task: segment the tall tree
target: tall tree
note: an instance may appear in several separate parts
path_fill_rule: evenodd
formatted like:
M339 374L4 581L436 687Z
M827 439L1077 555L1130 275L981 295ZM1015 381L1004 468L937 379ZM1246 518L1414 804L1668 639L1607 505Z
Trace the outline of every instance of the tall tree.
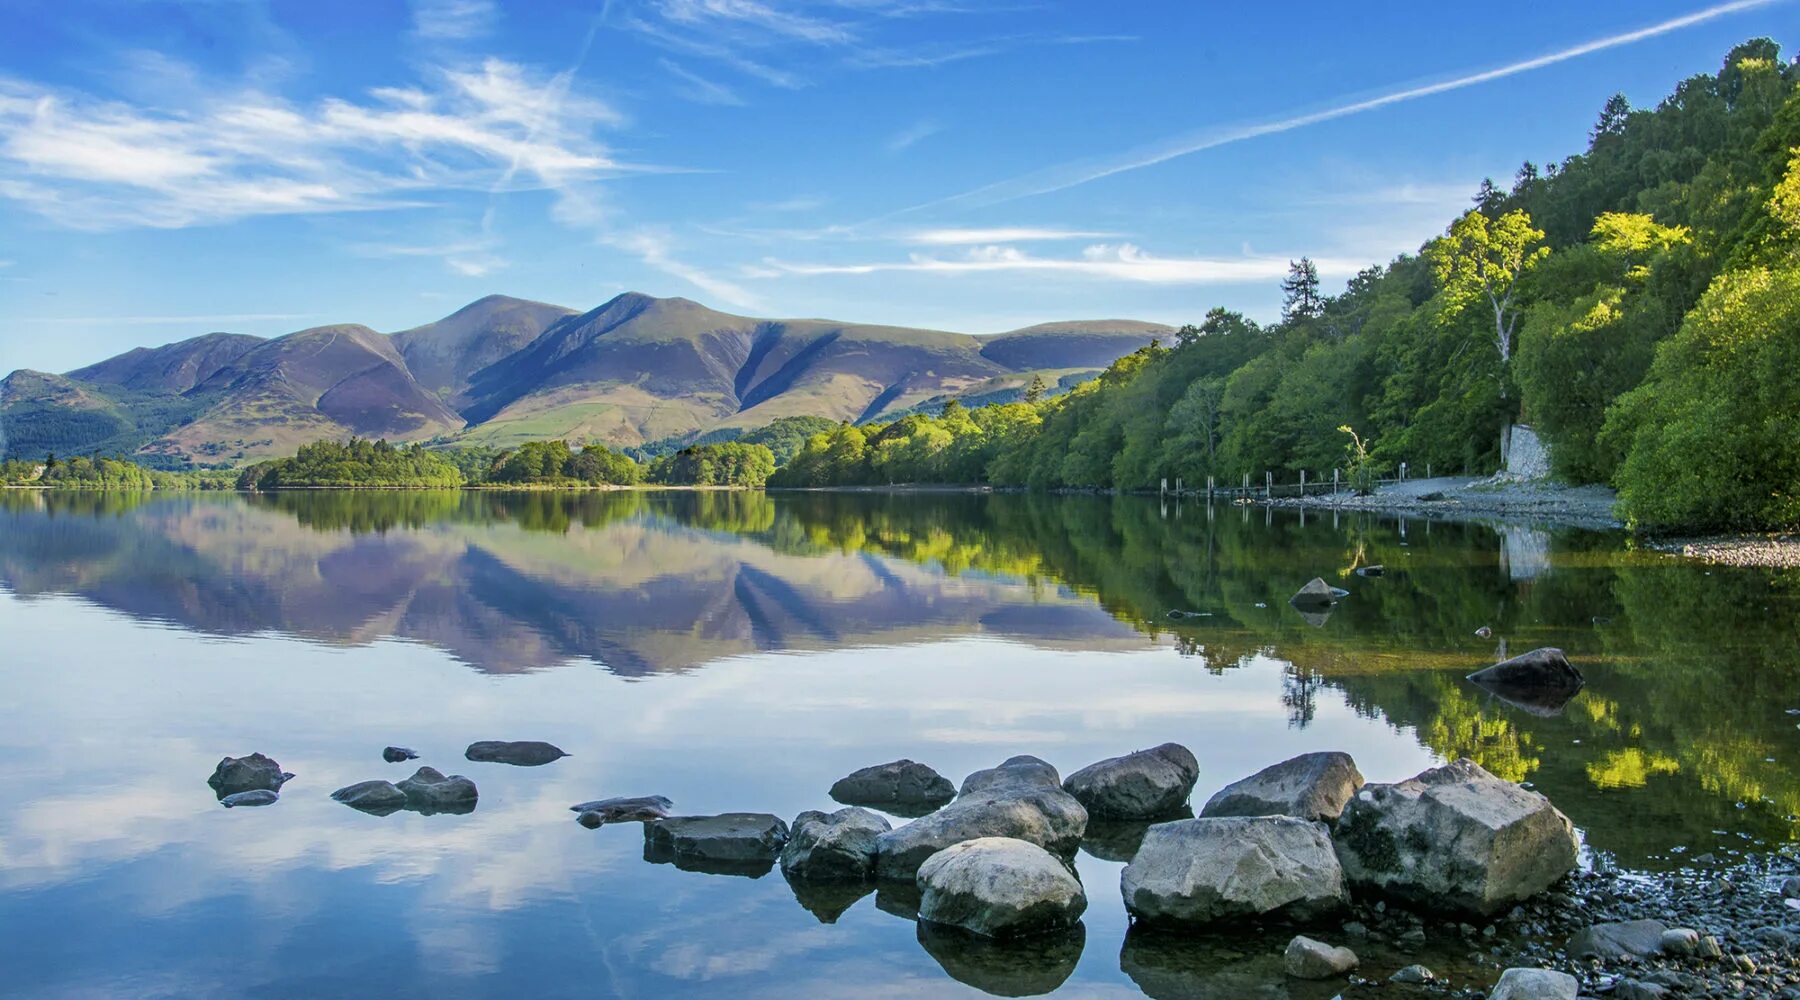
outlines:
M1323 312L1323 300L1319 291L1320 281L1316 265L1306 256L1290 262L1288 275L1281 285L1284 295L1283 318L1286 322L1315 318Z
M1533 227L1529 214L1516 209L1491 221L1479 211L1470 211L1452 224L1446 236L1433 241L1426 250L1450 313L1456 314L1484 299L1493 311L1495 345L1503 364L1511 360L1514 330L1521 311L1516 301L1519 281L1551 252L1543 243L1545 233Z

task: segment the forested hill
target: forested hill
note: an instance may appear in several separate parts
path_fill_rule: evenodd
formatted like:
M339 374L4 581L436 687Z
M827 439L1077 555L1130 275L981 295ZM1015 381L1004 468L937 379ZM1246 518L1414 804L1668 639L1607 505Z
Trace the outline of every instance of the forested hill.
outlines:
M1800 521L1800 271L1800 73L1768 38L1734 47L1717 74L1690 77L1654 108L1635 109L1616 96L1601 109L1587 150L1554 164L1523 163L1509 186L1483 183L1472 208L1420 251L1355 275L1340 294L1323 297L1310 262L1295 262L1282 321L1267 327L1218 308L1166 345L1141 349L1066 396L841 429L818 437L772 481L779 485L916 481L979 481L1047 487L1153 488L1163 477L1233 482L1271 469L1282 477L1345 466L1349 427L1370 444L1373 463L1474 472L1496 469L1502 427L1518 419L1533 424L1550 443L1556 471L1568 480L1617 484L1627 517L1649 528L1790 527Z

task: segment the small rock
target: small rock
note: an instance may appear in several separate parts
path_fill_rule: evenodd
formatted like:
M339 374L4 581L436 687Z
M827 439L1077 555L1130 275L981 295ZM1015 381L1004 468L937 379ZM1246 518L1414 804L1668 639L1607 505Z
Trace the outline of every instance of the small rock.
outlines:
M713 816L671 817L649 821L644 826L646 845L656 851L670 854L677 860L687 859L731 863L773 863L790 836L786 823L774 815L757 813L727 813Z
M332 799L361 811L385 815L405 807L407 800L407 794L393 783L385 780L368 780L338 789L331 794Z
M264 806L274 804L279 799L278 792L268 789L254 789L225 795L218 801L227 808L232 808L242 806Z
M1733 961L1739 971L1747 975L1755 975L1758 969L1757 964L1751 956L1741 953L1733 956Z
M1573 958L1597 958L1603 961L1649 958L1664 952L1663 940L1667 927L1659 920L1637 920L1632 921L1596 924L1580 930L1567 941L1566 951Z
M1585 684L1583 676L1567 659L1562 650L1554 648L1540 648L1467 675L1467 680L1508 702L1545 716L1555 715L1582 690Z
M466 747L465 758L473 762L502 763L517 766L542 766L569 755L550 743L538 741L479 741Z
M588 829L596 829L605 824L605 817L597 811L589 810L578 813L576 820L578 824Z
M410 777L395 784L396 788L405 795L408 808L426 814L445 813L460 814L472 811L478 799L478 791L471 779L460 775L446 776L430 766L422 766Z
M1384 575L1384 566L1380 564L1373 564L1360 567L1355 571L1357 575L1365 578L1380 577Z
M1336 604L1343 596L1348 596L1348 592L1331 586L1321 578L1314 578L1292 596L1289 603L1298 608L1321 608Z
M1578 981L1570 975L1556 971L1544 969L1511 968L1504 971L1490 995L1488 1000L1577 1000L1579 991Z
M1199 763L1188 749L1176 743L1166 743L1156 747L1101 761L1078 770L1061 783L1063 788L1086 808L1091 818L1103 819L1144 820L1166 817L1185 806L1199 774Z
M1474 631L1474 636L1482 638L1491 638L1493 634L1493 630L1487 626L1483 626Z
M1792 876L1783 880L1780 890L1783 897L1791 899L1800 898L1800 876Z
M1723 950L1717 938L1712 935L1702 935L1699 940L1695 953L1700 958L1710 960L1717 960L1723 958Z
M1340 977L1358 967L1359 959L1349 948L1333 946L1304 936L1296 936L1288 945L1284 954L1284 968L1288 975L1299 979L1318 980Z
M1621 980L1615 986L1612 993L1613 1000L1663 1000L1668 994L1667 988L1663 985L1637 980Z
M1434 982L1436 977L1432 970L1423 965L1414 964L1402 968L1389 977L1389 982L1405 985L1422 985Z
M636 797L616 797L586 802L570 807L572 811L584 815L590 813L595 814L601 823L640 821L647 821L666 817L673 805L672 800L662 796L640 796Z
M1664 954L1675 956L1689 956L1697 954L1700 946L1700 937L1697 931L1687 928L1670 928L1663 933L1661 939L1661 949Z
M258 752L241 758L225 757L218 764L208 783L221 798L234 793L259 789L278 791L285 782L293 777L291 773L283 772L277 762Z
M830 814L817 811L802 812L793 822L788 841L782 851L780 860L783 871L790 879L817 881L859 881L873 874L879 836L892 830L889 821L862 807L846 807Z
M1088 905L1081 884L1062 862L1039 846L1017 839L995 837L961 842L933 855L918 869L917 884L922 893L919 915L922 921L951 925L987 937L1012 937L1072 927Z
M1350 755L1339 752L1317 752L1297 756L1226 786L1207 801L1201 812L1203 817L1285 815L1310 820L1336 821L1348 801L1363 784L1363 778Z
M831 785L829 796L842 804L878 808L901 815L922 815L951 801L956 795L955 786L929 766L907 759L861 768Z

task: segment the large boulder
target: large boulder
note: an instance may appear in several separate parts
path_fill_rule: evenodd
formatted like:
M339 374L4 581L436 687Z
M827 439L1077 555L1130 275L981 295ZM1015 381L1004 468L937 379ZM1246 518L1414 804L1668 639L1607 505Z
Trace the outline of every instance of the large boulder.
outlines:
M877 874L882 878L911 880L927 857L954 844L984 837L1014 837L1063 856L1073 856L1088 825L1086 808L1062 789L1055 768L1035 758L1012 758L999 767L973 773L965 780L961 795L946 807L879 836L877 844Z
M1345 808L1335 831L1335 845L1351 887L1428 908L1487 916L1506 909L1548 888L1577 866L1578 841L1571 822L1541 795L1496 777L1468 759L1461 759L1395 784L1366 784Z
M1075 925L1088 904L1081 884L1064 863L1037 845L1013 838L991 837L958 843L929 857L916 874L921 893L920 920L962 928L985 937L1012 937L1064 929Z
M1489 993L1489 1000L1579 1000L1579 982L1572 976L1559 971L1531 968L1512 968L1504 971L1493 990Z
M331 794L332 799L363 812L379 815L386 815L404 808L408 801L406 793L393 783L385 780L368 780L338 789Z
M1227 786L1211 797L1200 812L1203 817L1283 815L1310 820L1335 822L1348 801L1363 784L1363 778L1350 755L1340 752L1315 752L1301 755L1271 766Z
M429 815L439 813L462 814L472 811L478 800L478 791L472 779L459 775L447 776L428 766L422 766L412 776L397 783L396 788L406 797L406 808Z
M551 744L539 741L478 741L466 747L465 758L473 762L501 763L519 766L539 766L553 762L569 754Z
M1583 675L1567 659L1562 650L1554 648L1540 648L1467 675L1468 680L1506 702L1541 716L1555 716L1581 691L1585 683Z
M889 821L862 807L847 807L828 814L817 811L802 812L792 824L790 837L781 854L780 861L783 871L790 879L826 881L852 881L866 879L874 873L878 837L892 829Z
M861 768L831 785L829 795L833 800L847 805L877 808L899 815L918 816L939 808L955 797L956 787L929 766L907 759Z
M708 816L668 817L647 822L644 827L647 850L670 856L677 862L691 861L754 865L773 864L788 839L789 831L785 821L770 814L740 812Z
M666 817L673 805L673 801L663 796L639 796L635 797L616 797L585 802L570 807L582 820L584 825L598 826L607 823L654 820Z
M278 762L259 752L241 758L223 757L207 781L221 799L235 793L254 790L279 791L283 784L293 777L292 773L282 771Z
M1092 819L1144 820L1165 817L1185 807L1199 773L1199 763L1188 749L1176 743L1166 743L1156 747L1101 761L1078 770L1062 782L1062 787L1086 808Z
M1344 877L1325 825L1289 817L1226 817L1184 820L1153 825L1120 881L1126 909L1141 920L1153 923L1210 924L1262 918L1299 922L1317 920L1339 911L1349 902Z

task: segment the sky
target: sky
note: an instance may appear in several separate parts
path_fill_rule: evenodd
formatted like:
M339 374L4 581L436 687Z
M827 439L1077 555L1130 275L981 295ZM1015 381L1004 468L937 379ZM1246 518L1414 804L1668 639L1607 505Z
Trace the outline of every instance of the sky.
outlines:
M1195 323L1216 304L1273 319L1289 259L1312 256L1330 293L1358 269L1416 249L1464 209L1484 176L1507 184L1522 161L1553 162L1578 151L1610 94L1653 106L1683 77L1715 72L1730 46L1761 34L1789 42L1800 19L1794 0L1487 5L1413 2L1246 4L1191 0L597 0L575 3L480 0L0 0L0 369L68 370L123 351L222 330L267 336L348 321L391 332L428 322L497 292L587 310L624 291L688 297L729 313L781 317L810 316L987 333L1058 319L1119 318Z

